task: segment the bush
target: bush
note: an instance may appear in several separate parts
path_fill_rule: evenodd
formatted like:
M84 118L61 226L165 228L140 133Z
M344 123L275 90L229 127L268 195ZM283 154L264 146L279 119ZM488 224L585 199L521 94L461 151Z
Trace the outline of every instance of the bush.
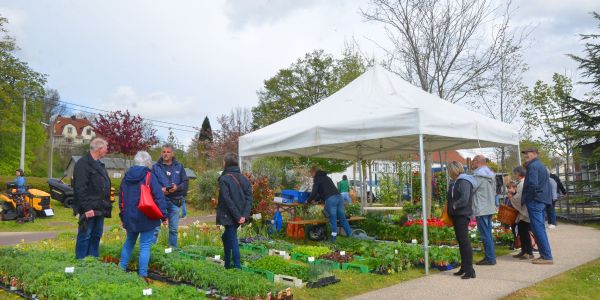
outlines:
M211 203L211 198L216 198L218 195L218 182L219 172L215 170L209 170L199 175L197 179L193 181L190 181L188 195L186 199L187 203L191 205L196 208L205 210L212 208Z
M49 187L47 182L47 178L39 177L26 177L26 185L30 186L30 188L37 189L47 192L49 192ZM0 176L0 190L5 190L7 181L8 182L14 182L15 178L15 176Z

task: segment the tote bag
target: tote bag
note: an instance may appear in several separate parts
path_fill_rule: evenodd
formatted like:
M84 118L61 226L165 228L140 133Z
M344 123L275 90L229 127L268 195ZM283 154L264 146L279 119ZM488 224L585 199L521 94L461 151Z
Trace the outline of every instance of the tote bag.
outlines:
M140 185L140 200L138 205L138 209L147 217L151 220L161 219L164 217L162 213L156 203L153 196L151 191L150 184L151 173L149 171L146 176L146 182Z
M449 216L448 211L448 204L446 203L444 207L442 212L441 219L447 226L453 226L453 222L451 217Z

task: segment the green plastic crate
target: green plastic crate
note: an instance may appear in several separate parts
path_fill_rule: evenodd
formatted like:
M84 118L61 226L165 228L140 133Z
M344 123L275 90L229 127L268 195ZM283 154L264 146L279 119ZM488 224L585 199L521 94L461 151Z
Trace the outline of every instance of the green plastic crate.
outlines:
M298 253L293 253L291 256L292 259L298 261L304 262L308 262L308 260L309 256L307 255L302 254Z
M268 254L268 250L266 247L262 246L253 245L249 244L242 244L241 247L242 249L250 251L255 252L262 255L266 255Z
M341 265L339 262L325 259L317 259L316 261L315 259L315 264L319 265L324 264L324 265L328 265L333 269L337 270L341 269Z
M342 270L356 270L360 272L361 273L369 273L369 268L368 266L356 263L343 263L342 266Z
M250 268L245 266L242 266L242 270L246 272L248 272L260 275L272 282L274 282L275 274L272 272L264 270Z

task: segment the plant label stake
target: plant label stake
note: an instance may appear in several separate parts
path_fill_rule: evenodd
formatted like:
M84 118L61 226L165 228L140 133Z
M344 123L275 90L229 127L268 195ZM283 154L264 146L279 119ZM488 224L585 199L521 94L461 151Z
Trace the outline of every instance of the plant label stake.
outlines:
M167 248L163 251L167 254L172 253L172 248Z
M313 257L308 257L308 262L314 262L315 260L315 258Z
M74 273L74 267L65 267L65 273Z
M398 254L398 250L396 248L394 251L394 254L398 255L396 254Z
M346 252L344 251L340 251L340 255L343 256L347 255L346 254Z
M417 244L417 239L412 239L412 244Z
M150 288L148 289L143 289L143 294L144 296L148 296L152 295L152 289Z
M221 258L221 256L219 255L215 255L214 258L216 260L220 260Z

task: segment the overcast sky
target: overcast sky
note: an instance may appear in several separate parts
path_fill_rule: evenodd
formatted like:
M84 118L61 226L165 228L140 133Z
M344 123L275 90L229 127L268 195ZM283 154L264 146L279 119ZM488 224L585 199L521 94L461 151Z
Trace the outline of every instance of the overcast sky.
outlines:
M21 49L17 55L35 70L48 75L48 87L57 89L64 101L110 110L125 109L148 118L198 126L207 114L214 128L217 116L227 113L235 106L251 107L257 104L256 91L262 87L263 81L308 52L319 48L339 57L345 41L356 39L364 52L380 57L381 53L373 41L385 43L383 29L379 24L365 23L358 10L367 7L369 1L347 0L277 0L153 1L68 1L64 0L42 1L0 1L0 14L10 19L8 27ZM576 65L564 54L581 52L582 46L577 34L598 31L589 11L600 11L600 0L514 0L514 25L534 27L524 55L530 68L524 79L529 86L537 79L550 80L553 71L577 77ZM183 142L188 143L193 133L175 131ZM165 129L160 129L159 134L166 137Z

